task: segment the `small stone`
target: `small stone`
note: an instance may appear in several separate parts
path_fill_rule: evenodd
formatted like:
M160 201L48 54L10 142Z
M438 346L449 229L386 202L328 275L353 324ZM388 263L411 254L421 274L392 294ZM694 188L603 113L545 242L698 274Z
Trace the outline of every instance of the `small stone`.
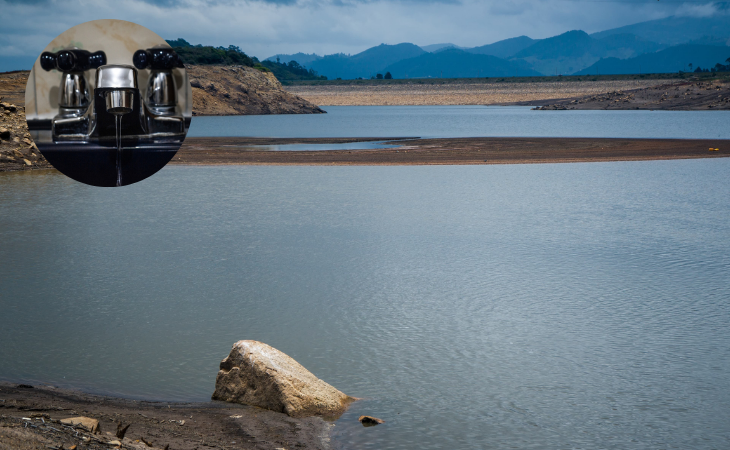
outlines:
M26 138L24 138L23 141L25 144L29 145L29 146L33 144L33 143L30 139Z
M364 425L362 426L370 427L368 426L373 426L381 424L385 422L381 419L370 416L366 416L364 415L359 417L358 421Z
M10 138L10 132L7 128L1 127L0 128L0 139L9 140Z
M27 166L31 166L33 164L27 159L23 159L23 160Z

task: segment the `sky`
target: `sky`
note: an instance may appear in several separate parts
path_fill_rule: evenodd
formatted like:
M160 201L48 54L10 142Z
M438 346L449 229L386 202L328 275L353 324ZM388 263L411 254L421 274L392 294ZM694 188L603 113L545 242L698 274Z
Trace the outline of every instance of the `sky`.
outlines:
M424 45L448 42L467 47L483 45L507 38L526 35L532 38L544 38L579 28L589 33L673 15L708 15L714 11L713 3L701 0L687 1L663 0L270 0L0 0L0 62L35 58L54 37L72 26L95 19L123 19L141 24L166 39L184 38L194 44L221 46L236 45L250 55L263 59L278 53L357 53L375 45L407 42Z

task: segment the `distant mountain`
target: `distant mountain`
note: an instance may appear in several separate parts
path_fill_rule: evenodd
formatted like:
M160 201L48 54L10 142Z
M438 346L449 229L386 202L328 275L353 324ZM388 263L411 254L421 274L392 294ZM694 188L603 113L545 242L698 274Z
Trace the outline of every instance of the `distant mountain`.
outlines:
M645 40L667 45L676 45L686 43L692 40L699 39L705 36L725 36L730 37L730 13L726 4L715 4L722 11L711 17L684 17L672 16L662 19L644 22L595 33L590 36L596 39L600 39L617 34L633 34Z
M326 80L326 77L319 76L316 72L311 69L308 70L297 62L293 60L287 63L282 63L266 59L260 63L262 66L270 70L279 81L283 83L298 80Z
M265 59L268 61L277 62L278 57L280 63L287 64L292 61L296 61L300 65L305 66L309 66L312 62L323 58L321 56L314 54L307 54L299 52L295 54L278 54Z
M510 38L486 45L467 49L465 50L471 53L490 55L505 59L514 55L524 49L538 42L526 36L518 36L520 37Z
M522 60L535 70L547 75L572 73L589 66L603 58L613 57L623 59L637 56L644 53L657 51L665 46L645 40L631 34L614 34L601 39L596 39L581 30L573 30L560 35L538 41L515 54L510 60Z
M574 57L580 57L592 49L595 41L586 32L579 30L574 30L549 38L543 39L524 49L514 55L515 58L522 58L537 57L541 59L550 59Z
M419 78L432 77L436 78L489 77L536 76L540 74L526 67L520 62L512 62L490 55L480 55L457 49L449 49L435 53L426 53L416 57L397 62L384 68L382 73L389 72L396 78Z
M700 45L728 46L730 46L730 30L728 30L728 36L704 36L698 39L687 42L687 44Z
M446 47L436 50L435 50L430 53L436 53L451 49L463 50L467 50L467 48L466 47L454 46L448 46L450 47Z
M425 46L420 46L424 51L429 52L435 52L450 48L453 48L462 49L464 48L451 43L442 43L440 44L433 44Z
M667 48L658 52L644 54L634 58L626 59L608 58L602 59L584 70L578 71L575 75L610 74L663 73L672 73L680 71L690 71L688 64L692 64L693 70L700 66L704 69L712 69L717 63L724 64L730 56L730 47L694 45L685 44Z
M667 47L667 45L659 44L655 42L651 42L632 34L615 34L597 40L597 44L594 48L598 53L602 53L608 57L616 57L624 59L641 55L641 54L655 52Z
M353 56L349 56L342 54L326 56L310 63L309 67L313 69L320 75L326 76L330 79L340 78L347 79L352 79L360 77L368 78L378 73L385 73L381 70L389 65L402 60L415 57L427 53L422 48L410 43L403 43L395 45L389 45L383 44L373 47Z
M592 64L605 55L596 52L596 41L583 31L573 30L554 37L543 39L516 53L512 59L520 59L524 61L535 70L543 74L550 75L570 73Z

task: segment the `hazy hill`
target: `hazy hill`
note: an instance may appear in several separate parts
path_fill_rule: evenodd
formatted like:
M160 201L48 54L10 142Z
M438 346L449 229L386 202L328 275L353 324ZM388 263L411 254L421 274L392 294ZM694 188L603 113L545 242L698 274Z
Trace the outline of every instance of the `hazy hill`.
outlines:
M720 6L723 11L712 17L682 17L672 16L662 19L644 22L591 34L593 38L600 39L616 34L628 33L633 34L645 40L668 45L676 45L686 43L692 40L699 39L705 36L719 36L730 37L730 12L726 3Z
M571 73L594 63L604 56L603 52L596 48L596 41L583 31L573 30L554 37L543 39L513 55L513 59L520 59L524 61L531 67L542 74L550 75Z
M538 41L515 54L510 60L522 60L535 70L547 75L572 73L587 67L601 59L611 57L624 59L637 56L643 53L656 51L662 48L662 45L648 41L631 34L614 34L601 39L596 39L581 30L573 30L560 35Z
M309 67L310 63L323 58L316 54L307 54L300 52L295 54L278 54L265 59L268 61L276 62L278 57L280 63L284 64L288 64L292 61L296 61L300 65Z
M282 83L301 80L326 80L326 77L320 76L312 69L307 69L294 60L285 63L268 60L264 60L260 64L271 71L278 80Z
M606 58L600 60L586 69L577 72L576 75L602 74L655 73L672 73L680 71L689 71L688 63L693 63L693 69L700 67L711 70L717 63L725 64L726 59L730 57L730 47L694 45L685 44L668 48L655 53L649 53L628 59Z
M695 39L691 41L687 42L687 44L700 45L729 46L730 46L730 37L724 36L713 36L704 36L698 39Z
M487 45L466 49L470 53L490 55L502 58L509 58L522 50L538 42L526 36L518 36L520 37L510 38Z
M596 48L599 52L603 52L607 56L616 57L624 59L641 55L641 54L655 52L667 47L666 45L651 42L632 34L615 34L597 40Z
M383 70L390 72L394 78L414 78L437 77L451 78L474 77L501 77L524 76L536 76L540 74L526 67L522 63L509 61L490 55L483 55L471 53L457 49L448 49L437 53L426 53L419 56L401 61L388 66Z
M532 57L537 57L541 59L550 59L572 57L580 57L593 48L595 41L586 32L579 30L574 30L549 38L543 39L524 49L514 55L514 57L522 59Z
M424 51L429 52L435 52L451 48L464 49L464 48L451 43L442 43L440 44L433 44L424 46L420 46Z
M320 74L326 76L330 79L340 78L347 79L352 79L360 77L367 78L377 73L390 64L427 53L422 48L410 43L402 43L395 45L389 45L383 44L366 50L358 54L351 56L341 54L337 55L328 55L319 60L312 62L309 66Z

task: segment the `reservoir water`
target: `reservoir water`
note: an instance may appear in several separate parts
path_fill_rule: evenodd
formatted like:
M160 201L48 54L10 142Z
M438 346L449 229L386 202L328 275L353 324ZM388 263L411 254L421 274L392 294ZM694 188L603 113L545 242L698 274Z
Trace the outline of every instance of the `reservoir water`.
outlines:
M195 117L192 122L188 136L200 137L225 136L268 137L421 137L581 137L626 138L730 139L730 111L534 111L529 107L448 106L324 106L328 114Z
M344 167L275 166L167 167L155 176L123 189L100 189L77 183L53 171L0 174L0 378L17 382L43 383L135 398L204 401L211 397L218 364L238 339L258 339L281 350L345 393L362 398L335 424L334 440L347 449L645 449L668 448L714 449L730 447L730 158L700 160L489 166ZM356 420L361 413L383 418L386 424L364 429Z

